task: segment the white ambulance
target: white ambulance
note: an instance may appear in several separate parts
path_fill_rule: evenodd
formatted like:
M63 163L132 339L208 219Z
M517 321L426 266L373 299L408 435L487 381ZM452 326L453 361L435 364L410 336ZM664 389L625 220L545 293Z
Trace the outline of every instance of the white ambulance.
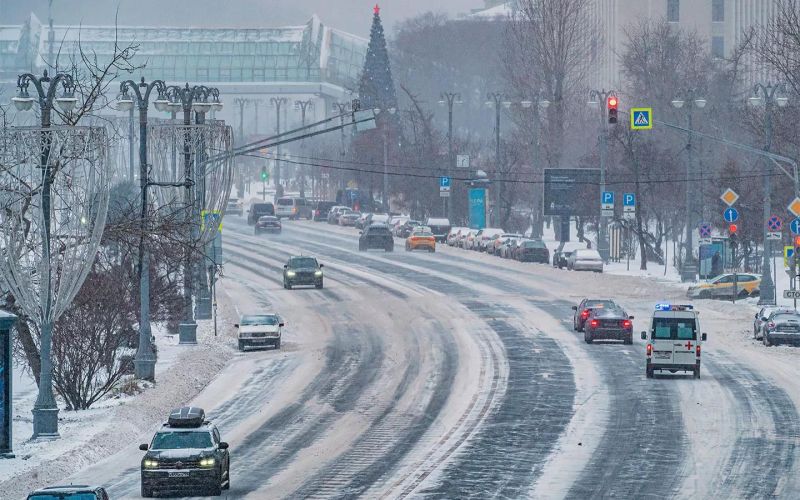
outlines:
M700 334L699 313L690 305L657 304L651 320L649 331L641 332L641 338L647 341L646 350L646 378L653 378L655 370L668 371L672 373L679 371L693 372L694 378L700 378L701 344L707 340L707 333Z

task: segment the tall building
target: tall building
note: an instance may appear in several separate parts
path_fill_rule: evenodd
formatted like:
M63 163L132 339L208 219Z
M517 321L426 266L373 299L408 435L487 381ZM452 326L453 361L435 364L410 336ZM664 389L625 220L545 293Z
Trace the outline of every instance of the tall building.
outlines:
M776 13L776 8L772 0L594 0L593 10L604 38L604 48L598 56L598 70L595 75L593 85L597 87L616 88L621 86L619 55L624 49L626 28L644 19L663 19L687 31L693 31L706 40L712 56L722 58L729 56L742 41L742 35L750 26L766 24Z

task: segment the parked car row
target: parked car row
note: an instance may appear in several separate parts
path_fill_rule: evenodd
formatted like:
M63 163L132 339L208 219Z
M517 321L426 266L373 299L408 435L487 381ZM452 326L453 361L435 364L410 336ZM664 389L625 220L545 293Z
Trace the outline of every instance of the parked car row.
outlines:
M545 243L540 239L528 238L516 233L508 233L499 228L493 228L473 229L465 227L452 227L444 240L448 246L483 252L507 259L512 259L524 262L548 263L550 259L549 251Z

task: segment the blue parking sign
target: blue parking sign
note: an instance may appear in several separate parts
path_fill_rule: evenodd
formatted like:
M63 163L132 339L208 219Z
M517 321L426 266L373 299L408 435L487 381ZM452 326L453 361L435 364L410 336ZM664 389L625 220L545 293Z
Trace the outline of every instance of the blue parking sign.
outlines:
M626 207L635 207L635 193L624 193L623 196L623 206Z
M440 179L440 188L449 188L451 184L451 178L447 176L441 176Z
M614 203L614 193L612 192L604 192L602 193L601 202L604 204L608 204L613 205Z

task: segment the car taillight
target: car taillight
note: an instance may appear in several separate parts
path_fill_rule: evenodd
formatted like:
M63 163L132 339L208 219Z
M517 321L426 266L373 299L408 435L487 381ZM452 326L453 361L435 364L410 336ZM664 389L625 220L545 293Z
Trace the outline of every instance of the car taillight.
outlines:
M320 211L318 210L316 210L315 213L316 216L320 216Z
M696 356L699 357L701 356L701 345L697 344L699 345L696 345Z
M768 323L768 324L767 328L771 330L775 328L775 323L772 322Z
M652 344L647 344L646 349L646 354L647 356L651 356L652 354Z
M631 328L632 324L630 320L623 320L622 323L622 327L626 329Z
M297 208L295 207L292 208L292 213L296 213L297 212Z
M599 320L595 319L591 320L590 324L592 328L595 328L599 326Z
M589 314L589 311L587 310L585 310L581 312L581 318L584 319L588 318Z

